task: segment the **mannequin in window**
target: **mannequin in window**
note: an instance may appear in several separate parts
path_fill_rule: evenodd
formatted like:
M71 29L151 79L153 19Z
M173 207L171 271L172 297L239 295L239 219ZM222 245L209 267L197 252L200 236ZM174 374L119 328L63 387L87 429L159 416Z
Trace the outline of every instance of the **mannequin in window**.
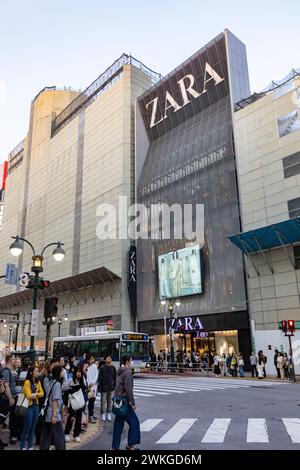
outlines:
M160 297L163 298L171 298L168 272L168 267L166 263L164 258L162 258L160 262L159 271L159 283Z
M191 286L194 292L199 292L201 285L200 286L201 277L199 261L199 254L197 254L195 249L193 249L190 258L190 268Z
M172 258L169 265L169 275L171 291L172 297L176 297L180 296L181 284L181 260L179 259L178 252L176 251L172 253Z

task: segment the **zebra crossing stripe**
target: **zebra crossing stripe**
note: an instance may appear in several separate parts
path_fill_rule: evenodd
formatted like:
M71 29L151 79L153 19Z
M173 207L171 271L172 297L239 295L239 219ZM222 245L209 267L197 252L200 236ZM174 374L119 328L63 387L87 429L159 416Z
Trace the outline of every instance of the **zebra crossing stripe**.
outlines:
M177 393L182 394L180 393L185 393L186 390L175 390L170 388L162 387L136 387L135 385L134 390L135 391L145 391L151 393L154 391L159 390L171 393Z
M260 418L249 418L248 420L247 433L247 440L246 438L247 443L268 443L269 441L268 431L267 430L266 419Z
M282 418L282 420L289 435L293 443L300 443L300 419L298 418Z
M141 432L146 432L150 431L156 427L163 419L148 419L142 423L140 427Z
M180 440L184 435L193 425L197 420L197 418L193 419L181 419L166 433L155 443L158 444L173 444L178 443Z
M214 419L212 423L206 432L201 442L204 443L223 443L230 423L231 422L231 418L224 418L220 419Z

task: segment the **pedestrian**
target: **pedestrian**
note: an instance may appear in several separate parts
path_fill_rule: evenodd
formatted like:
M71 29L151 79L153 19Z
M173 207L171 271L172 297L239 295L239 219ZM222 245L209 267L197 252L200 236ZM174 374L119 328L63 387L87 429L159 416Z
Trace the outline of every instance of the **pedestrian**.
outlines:
M52 381L52 372L54 367L60 364L58 358L52 358L48 367L43 380L43 386L45 394L48 395L49 390L51 381ZM43 371L46 372L46 370Z
M20 420L18 421L14 413L18 397L16 385L17 377L18 377L15 373L15 358L11 354L7 354L5 358L5 366L1 370L2 376L6 385L6 392L4 395L4 400L8 397L9 405L9 418L10 440L10 444L15 444L17 440L18 436L17 430L20 426ZM19 426L16 424L19 423ZM1 440L0 445L1 447Z
M278 357L280 354L276 348L275 350L274 359L274 363L277 375L277 378L280 378L280 370L278 366L278 362L277 361Z
M101 413L102 421L111 421L112 419L111 415L112 407L112 397L114 389L115 389L117 372L115 367L112 364L112 359L110 355L106 355L104 358L105 362L105 365L102 365L99 372L99 387L101 395Z
M39 399L44 396L44 392L41 385L39 378L39 369L34 365L29 367L23 389L23 392L26 397L28 401L28 410L26 415L23 419L23 429L20 440L20 450L26 450L26 440L28 437L28 450L33 450L33 444L35 432L36 425L38 421L39 415Z
M285 373L284 368L284 361L283 354L279 352L277 356L277 368L279 371L280 375L280 379L283 380L284 380Z
M245 376L244 369L244 361L242 353L240 351L238 358L238 366L240 377L244 377Z
M9 426L10 432L9 443L13 445L17 443L18 438L20 437L23 424L23 418L15 414L15 410L18 398L18 393L23 389L23 383L21 387L18 387L20 373L22 372L22 365L20 357L16 357L14 361L10 370L13 376L15 385L16 393L15 401L14 405L10 409Z
M231 357L230 368L230 372L232 376L237 377L238 360L236 355L234 352Z
M12 398L10 389L9 388L9 382L7 382L2 373L1 371L0 374L0 434L1 432L4 424L9 414L10 408L14 403L14 399ZM8 443L4 442L0 439L0 450L4 450L3 449L8 446Z
M69 404L68 409L68 416L65 428L65 441L68 442L72 439L70 434L72 427L74 421L73 440L78 443L80 443L80 433L82 432L81 425L82 419L82 415L84 411L84 407L76 410L73 410L72 406L73 405ZM77 369L74 369L72 381L71 379L70 383L70 387L67 395L72 395L80 390L81 390L84 396L87 388L83 379L81 371Z
M89 419L89 423L95 424L96 422L96 418L94 415L94 406L96 398L97 393L98 377L99 374L98 369L95 363L95 357L91 354L89 358L89 363L87 371L88 398L88 407Z
M257 365L257 357L254 351L252 351L252 353L250 357L250 361L252 374L252 378L254 378L254 373L258 378Z
M221 373L220 366L220 358L218 354L215 354L214 358L213 359L213 367L214 375L217 377L219 377Z
M136 407L133 390L133 379L131 369L131 356L123 356L121 362L122 364L118 371L115 390L114 393L114 398L121 397L125 400L127 407L126 413L124 416L118 415L115 416L113 431L112 450L118 450L120 446L122 432L126 421L129 425L127 450L135 450L135 445L140 443L140 424L137 416L135 412Z
M263 379L264 377L265 361L265 357L262 351L259 351L258 356L257 369L258 373L258 377L259 379Z
M290 361L288 357L287 353L284 353L283 357L283 361L285 376L286 379L289 379L290 374L289 373L289 367Z
M52 370L52 375L49 388L46 399L45 418L42 428L40 443L40 450L50 450L51 440L52 438L56 450L65 450L65 441L64 432L62 424L62 416L61 412L63 404L62 395L62 386L64 375L64 369L59 365L55 365Z
M70 368L69 369L71 376L70 378L72 379L74 372L77 368L76 358L75 354L72 354L69 358L69 364Z

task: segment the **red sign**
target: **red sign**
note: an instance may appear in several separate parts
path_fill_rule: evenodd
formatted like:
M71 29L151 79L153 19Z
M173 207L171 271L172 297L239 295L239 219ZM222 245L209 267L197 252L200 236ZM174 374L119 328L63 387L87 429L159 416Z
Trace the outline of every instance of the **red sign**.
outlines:
M7 173L8 163L9 162L5 161L0 165L0 190L4 190L5 188Z

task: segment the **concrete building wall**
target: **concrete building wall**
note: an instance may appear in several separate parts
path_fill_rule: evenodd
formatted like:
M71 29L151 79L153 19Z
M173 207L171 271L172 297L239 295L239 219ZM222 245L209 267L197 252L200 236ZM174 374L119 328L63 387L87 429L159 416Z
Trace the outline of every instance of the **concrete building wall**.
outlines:
M289 219L288 201L295 198L300 197L300 173L289 177L285 177L283 167L283 158L300 151L300 130L279 137L278 119L299 108L299 100L297 100L297 89L300 85L300 79L294 79L290 84L289 91L279 90L270 92L260 99L234 114L234 128L242 221L243 231L251 230ZM292 247L274 249L268 252L250 255L246 262L248 277L248 295L250 315L255 324L255 336L260 349L264 346L264 351L270 345L273 349L283 343L286 348L285 340L279 341L279 335L284 336L278 329L278 321L290 319L300 320L300 271L293 267L294 256ZM258 332L265 329L265 334ZM264 343L261 338L266 338Z
M96 235L96 226L100 219L95 213L100 204L112 204L118 212L118 196L128 196L128 205L134 201L134 114L136 98L151 85L151 79L146 73L131 65L125 65L119 79L74 116L51 137L53 113L58 114L74 97L70 91L48 90L41 92L32 104L31 124L25 144L24 161L8 178L3 229L0 236L0 264L2 271L8 262L17 262L8 251L12 235L20 234L24 212L24 193L27 205L24 236L36 247L38 253L49 242L63 241L66 255L62 263L54 262L51 248L45 253L43 278L54 281L104 266L120 277L120 281L100 285L70 294L66 293L59 296L59 313L68 315L70 321L111 316L121 316L120 328L129 329L133 327L127 292L128 248L131 240L99 240ZM25 246L21 270L30 272L32 254L29 246ZM21 306L11 306L10 313L21 313L27 318L32 307L29 302ZM16 291L19 287L7 286L2 282L0 286L0 297ZM60 333L65 334L69 332L70 322L64 322ZM39 340L44 337L44 326L41 324ZM38 308L43 309L42 298ZM0 336L6 334L1 327ZM27 146L30 139L30 152Z

